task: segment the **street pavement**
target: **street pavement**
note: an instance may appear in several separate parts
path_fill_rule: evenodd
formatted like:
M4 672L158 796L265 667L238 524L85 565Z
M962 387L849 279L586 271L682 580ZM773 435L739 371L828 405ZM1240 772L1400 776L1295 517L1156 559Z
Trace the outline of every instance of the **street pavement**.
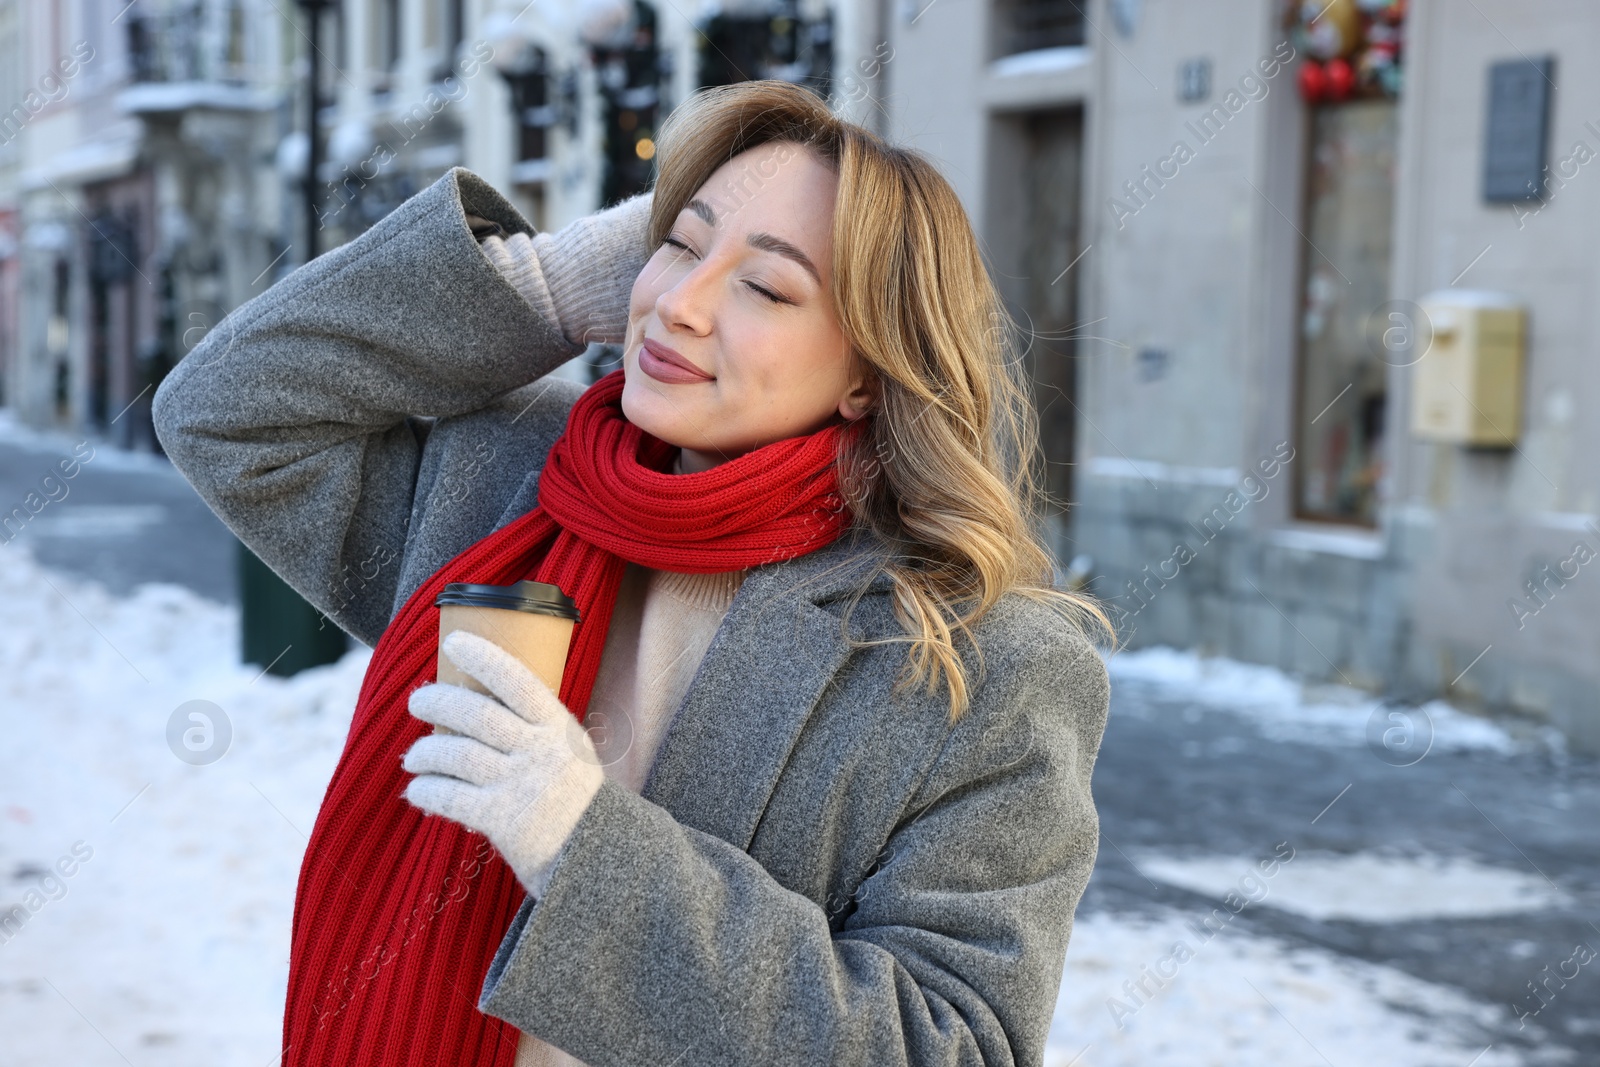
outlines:
M1163 1011L1177 1028L1182 983L1203 981L1192 969L1152 980L1146 959L1113 959L1106 973L1075 969L1075 959L1092 952L1099 921L1178 920L1202 937L1208 917L1234 947L1270 943L1353 964L1370 964L1484 1007L1461 1048L1480 1041L1488 1063L1600 1063L1600 818L1600 770L1594 761L1569 756L1547 732L1513 724L1501 742L1452 745L1426 711L1400 711L1425 736L1392 747L1384 730L1365 730L1365 743L1287 727L1176 683L1122 672L1113 658L1113 708L1093 783L1103 829L1098 863L1081 905L1063 989L1077 999L1067 1016L1059 1006L1051 1047L1075 1046L1080 1033L1125 1034L1132 1015L1146 1033L1160 1033ZM223 605L236 602L236 540L163 459L119 454L101 444L70 481L67 496L44 507L0 556L22 544L52 571L98 581L120 597L146 581L176 583ZM1107 1060L1107 1047L1082 1052L1080 1063L1337 1063L1306 1016L1317 994L1288 1009L1243 977L1250 990L1208 989L1210 995L1258 995L1304 1042L1298 1053L1270 1061L1246 1050L1222 1059L1129 1048ZM75 443L0 426L0 504L8 510L23 501ZM1373 1056L1362 1067L1430 1061ZM1351 714L1366 719L1365 705L1351 704Z
M1378 743L1334 743L1309 735L1299 741L1261 728L1260 719L1185 698L1179 687L1117 677L1114 669L1113 708L1093 782L1103 830L1099 860L1078 914L1174 914L1197 919L1225 906L1220 892L1188 889L1144 868L1143 856L1237 856L1236 874L1284 841L1301 856L1344 858L1352 873L1310 906L1276 905L1272 895L1232 916L1227 934L1271 937L1287 944L1390 967L1507 1010L1483 1030L1498 1050L1572 1050L1571 1063L1600 1064L1600 883L1600 770L1594 761L1569 757L1548 734L1532 733L1512 751L1416 744L1410 752L1395 752ZM1398 884L1391 895L1344 908L1368 919L1308 917L1338 908L1341 894L1362 895L1362 859L1446 857L1470 876ZM1525 910L1473 915L1476 871L1504 872L1557 902ZM1303 1063L1324 1062L1308 1045Z
M0 518L22 514L0 530L0 553L13 545L26 545L40 564L99 582L114 593L125 594L146 581L181 584L205 597L224 603L237 603L237 540L164 457L123 452L85 438L30 433L7 423L0 426ZM90 456L66 479L57 463L83 456ZM35 515L26 505L31 492L35 507L44 502Z

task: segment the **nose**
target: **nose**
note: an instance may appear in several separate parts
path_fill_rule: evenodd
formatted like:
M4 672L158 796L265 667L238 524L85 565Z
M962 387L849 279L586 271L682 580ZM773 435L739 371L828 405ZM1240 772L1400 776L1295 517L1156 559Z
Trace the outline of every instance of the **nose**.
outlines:
M714 294L717 283L716 268L702 260L680 275L676 283L659 294L655 302L657 315L669 330L683 330L702 337L710 331L713 314Z

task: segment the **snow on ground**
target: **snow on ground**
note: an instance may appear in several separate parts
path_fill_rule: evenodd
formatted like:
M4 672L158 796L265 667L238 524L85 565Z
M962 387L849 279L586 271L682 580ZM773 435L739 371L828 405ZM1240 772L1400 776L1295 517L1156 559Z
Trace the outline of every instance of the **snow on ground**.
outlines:
M175 586L146 585L127 598L36 565L19 544L0 547L0 597L12 607L0 624L0 912L22 905L21 928L0 926L0 1025L8 1067L71 1063L78 1067L270 1067L277 1055L294 890L302 849L340 749L370 651L284 681L237 662L238 613ZM1207 941L1174 915L1156 919L1102 913L1079 916L1056 1009L1049 1064L1085 1067L1242 1067L1325 1062L1390 1067L1466 1067L1506 1067L1555 1061L1515 1058L1474 1038L1500 1011L1383 967L1296 948L1231 928ZM1365 868L1315 866L1307 855L1280 870L1270 891L1305 908L1345 889ZM214 722L233 733L220 760L190 764L210 753L196 721L171 723L175 710L191 701L209 701ZM1122 983L1144 981L1182 939L1195 951L1154 996L1129 994ZM1143 858L1146 869L1211 892L1216 888L1210 867ZM1321 871L1335 883L1288 889L1299 870Z
M1495 1021L1505 1022L1510 1013L1393 969L1225 929L1208 940L1176 916L1145 920L1097 912L1080 916L1075 924L1045 1060L1046 1067L1276 1067L1321 1064L1397 1067L1520 1067L1571 1062L1561 1050L1514 1053L1476 1036Z
M1502 754L1518 752L1525 746L1500 724L1462 712L1441 699L1411 709L1380 701L1353 687L1322 684L1312 686L1275 668L1160 646L1113 654L1107 664L1113 680L1147 683L1169 697L1232 712L1250 719L1268 739L1293 742L1348 744L1390 743L1397 754L1415 745L1410 755L1420 760L1430 742L1434 751L1484 751ZM1557 736L1541 733L1540 742L1560 746ZM1396 735L1393 731L1412 731L1416 737Z
M1254 871L1250 858L1231 856L1183 858L1140 852L1129 858L1143 876L1222 900L1232 891L1255 906L1274 907L1313 919L1389 922L1493 916L1569 906L1571 897L1537 875L1456 857L1387 855L1371 851L1353 855L1301 852L1277 868L1270 880L1240 877Z
M0 549L0 600L11 606L0 629L0 902L0 911L23 905L22 928L0 926L0 1027L8 1065L55 1063L266 1066L276 1054L287 969L288 936L299 858L346 731L369 651L352 651L338 663L283 680L237 662L238 613L171 585L145 585L127 599L38 566L16 544ZM210 753L220 751L224 717L233 735L221 759L198 766L182 762L168 745L168 721L178 706L194 699L215 703ZM204 759L206 738L198 731L188 738Z

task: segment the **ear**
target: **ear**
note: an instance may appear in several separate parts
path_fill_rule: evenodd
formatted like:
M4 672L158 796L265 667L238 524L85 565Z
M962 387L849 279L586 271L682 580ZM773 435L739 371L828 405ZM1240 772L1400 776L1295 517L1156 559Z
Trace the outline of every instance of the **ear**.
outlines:
M852 421L863 416L873 409L877 400L878 382L874 371L863 362L858 363L863 369L852 382L849 390L841 400L837 412L847 421Z

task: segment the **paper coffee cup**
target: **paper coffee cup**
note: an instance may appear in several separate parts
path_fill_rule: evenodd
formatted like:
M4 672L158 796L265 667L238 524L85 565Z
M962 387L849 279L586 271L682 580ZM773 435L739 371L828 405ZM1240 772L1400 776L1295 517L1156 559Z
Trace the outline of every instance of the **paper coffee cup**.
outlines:
M553 692L559 692L573 632L580 615L575 602L553 584L525 580L505 586L464 583L448 583L434 601L440 610L439 635L441 646L446 635L457 630L471 632L492 641L533 671ZM458 685L486 695L494 695L470 676L460 671L441 649L437 654L437 682Z

